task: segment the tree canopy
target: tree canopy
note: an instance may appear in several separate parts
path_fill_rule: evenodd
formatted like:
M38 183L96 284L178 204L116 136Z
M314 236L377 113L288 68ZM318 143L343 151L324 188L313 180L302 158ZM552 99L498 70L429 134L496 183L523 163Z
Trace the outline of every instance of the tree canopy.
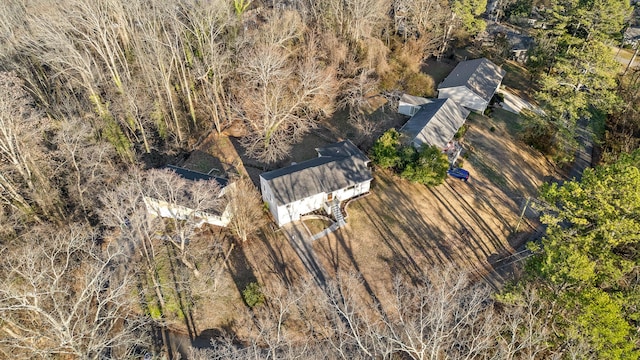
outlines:
M527 264L529 276L524 282L532 283L538 290L552 316L550 320L556 333L558 343L579 342L603 359L635 359L639 356L637 328L640 320L637 300L640 294L640 285L637 274L640 257L640 150L625 156L614 164L586 170L581 181L569 181L563 184L546 184L541 190L541 198L547 205L542 221L548 227L540 245L529 245L538 252Z
M544 151L556 154L556 159L563 162L571 160L576 143L575 138L576 123L579 118L591 119L595 113L611 113L620 103L616 90L619 64L615 61L609 45L622 31L631 10L627 1L612 0L608 1L579 1L555 2L542 13L548 23L549 29L538 29L536 48L532 50L530 65L537 74L539 89L535 97L541 105L543 112L531 114L525 121L526 141Z
M371 151L371 158L377 165L385 169L392 169L402 177L410 181L430 186L435 186L441 184L446 177L449 166L448 158L438 147L425 144L416 149L412 144L405 145L401 134L392 128L384 133L374 144Z

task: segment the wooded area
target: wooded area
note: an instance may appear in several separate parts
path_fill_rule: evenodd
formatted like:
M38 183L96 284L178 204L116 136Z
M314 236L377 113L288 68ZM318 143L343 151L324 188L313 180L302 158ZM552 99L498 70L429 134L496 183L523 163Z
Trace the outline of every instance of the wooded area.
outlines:
M195 337L190 309L220 288L220 274L227 272L229 255L263 233L267 219L257 188L248 178L239 179L227 193L210 182L188 181L172 172L157 168L157 157L181 157L212 132L234 131L247 156L266 167L287 160L293 145L340 110L361 136L384 132L369 115L382 102L391 107L398 91L428 96L435 94L435 81L420 70L424 60L453 57L452 48L470 43L485 27L486 0L299 0L289 1L209 0L152 1L146 0L5 0L0 9L0 240L0 356L8 358L127 359L168 353L167 325L179 322ZM539 209L547 229L542 241L529 245L533 254L522 276L498 291L455 268L427 269L411 278L399 276L389 287L393 298L381 299L353 291L355 284L363 285L360 273L339 274L322 289L310 281L284 282L276 286L251 288L259 300L240 309L251 321L242 335L222 333L212 341L212 349L190 349L192 359L262 358L563 359L635 359L639 356L640 302L640 169L640 124L639 69L632 69L621 75L608 47L618 39L630 16L630 4L621 0L545 2L550 30L538 30L528 65L542 112L525 115L522 139L561 162L569 161L575 149L575 127L580 118L602 125L603 167L585 172L583 179L543 187ZM389 162L381 168L402 164L403 177L431 185L443 182L447 163L434 147L400 155L392 133L386 134L389 143L375 146L370 156ZM162 219L147 212L147 197L199 211L218 211L228 203L235 215L227 230L200 226L198 218ZM499 1L504 11L541 5L530 1Z

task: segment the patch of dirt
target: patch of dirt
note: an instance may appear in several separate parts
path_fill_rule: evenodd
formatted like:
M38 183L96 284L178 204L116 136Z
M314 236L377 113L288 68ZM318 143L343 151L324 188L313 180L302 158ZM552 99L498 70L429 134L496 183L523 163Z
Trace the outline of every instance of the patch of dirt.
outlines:
M207 137L199 146L195 151L193 151L183 166L190 169L206 173L210 171L215 175L226 177L231 177L241 174L246 174L247 172L233 144L228 136L212 131Z
M216 288L201 294L194 316L196 328L198 332L210 329L221 329L240 338L246 338L249 332L255 330L252 315L242 299L242 292L250 282L258 282L265 292L279 284L293 286L311 277L287 239L280 230L275 231L268 225L259 235L240 245L236 245L231 252L224 270L219 277ZM220 241L215 237L209 237L209 241Z
M435 86L437 87L455 67L456 65L453 61L449 59L445 59L438 61L435 59L431 58L425 61L421 69L423 73L427 74L433 78Z
M501 122L485 116L477 115L468 123L469 128L465 136L465 144L470 153L468 162L498 187L507 195L511 197L517 197L536 196L538 188L546 178L555 174L556 170L553 166L541 153L515 138L514 130L517 124L509 124L508 121L515 122L520 119L516 116Z

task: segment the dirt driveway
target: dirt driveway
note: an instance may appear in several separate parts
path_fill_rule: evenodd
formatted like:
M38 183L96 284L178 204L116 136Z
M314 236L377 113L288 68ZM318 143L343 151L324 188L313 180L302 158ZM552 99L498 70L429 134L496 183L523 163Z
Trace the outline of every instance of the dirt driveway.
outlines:
M538 112L542 111L538 107L532 104L528 101L516 95L512 89L506 87L502 87L497 91L504 96L504 101L502 104L502 108L513 113L518 114L524 109Z

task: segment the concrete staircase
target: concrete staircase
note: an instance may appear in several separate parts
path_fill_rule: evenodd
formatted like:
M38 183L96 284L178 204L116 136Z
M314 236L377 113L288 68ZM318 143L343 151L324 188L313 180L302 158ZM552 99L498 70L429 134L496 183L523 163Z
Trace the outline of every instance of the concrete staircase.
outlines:
M331 210L332 214L336 220L336 223L339 224L338 227L342 226L346 224L346 222L343 215L341 211L339 202L334 202L331 207Z
M334 217L336 221L327 228L320 232L312 236L311 240L313 241L324 237L341 227L346 225L346 222L340 208L340 202L334 201L331 206L331 212Z

